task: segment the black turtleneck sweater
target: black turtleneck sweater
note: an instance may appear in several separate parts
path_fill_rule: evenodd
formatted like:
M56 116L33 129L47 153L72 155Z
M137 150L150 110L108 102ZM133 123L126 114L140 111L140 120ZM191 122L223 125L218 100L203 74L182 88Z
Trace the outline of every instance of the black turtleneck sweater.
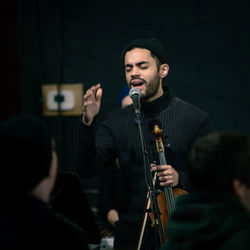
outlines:
M135 121L135 113L131 104L125 108L113 111L101 125L95 134L95 124L88 126L81 124L79 135L79 142L77 154L77 161L80 176L85 177L89 177L97 173L100 168L114 166L113 161L118 158L123 178L127 191L124 195L127 204L119 214L120 222L134 227L139 230L146 200L146 195L147 191L145 177L142 149L138 125ZM152 102L148 103L141 103L141 113L140 117L142 130L150 163L154 161L159 162L156 148L154 135L152 132L153 128L152 124L158 123L163 131L162 135L165 148L165 154L167 163L172 165L179 174L181 187L188 191L189 187L185 169L186 165L185 159L194 142L197 138L206 134L213 130L207 114L200 109L176 97L171 97L164 87L164 95Z

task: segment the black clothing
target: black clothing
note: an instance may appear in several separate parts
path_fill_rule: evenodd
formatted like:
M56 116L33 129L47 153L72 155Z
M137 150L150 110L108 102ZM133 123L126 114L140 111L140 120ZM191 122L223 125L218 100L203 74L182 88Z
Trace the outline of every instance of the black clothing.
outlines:
M0 230L0 249L80 249L89 249L84 233L75 228L67 222L60 218L42 201L32 196L26 196L21 200L8 203L1 205L0 212L1 227Z
M170 220L168 223L168 232L167 243L161 250L196 250L205 249L223 250L232 249L245 250L250 249L250 218L249 214L239 201L231 195L222 193L208 192L198 192L187 195L178 197L176 201L176 208L172 215Z
M131 104L125 108L112 112L107 120L102 123L95 136L95 128L94 123L88 126L81 124L79 135L79 142L77 154L78 158L79 174L83 177L87 177L95 174L99 171L98 168L112 166L114 160L118 157L124 182L127 190L123 197L127 204L124 207L124 211L119 214L120 221L118 226L126 225L132 228L138 234L145 205L147 189L145 179L142 150L138 129L138 125L135 121L135 114ZM198 108L176 97L171 97L166 89L164 95L152 102L148 103L141 103L141 121L142 131L148 152L150 163L159 162L158 154L155 145L155 139L152 132L154 121L158 123L163 131L163 135L167 135L163 140L165 147L166 162L176 169L179 174L180 180L180 186L184 189L189 190L189 185L185 170L186 166L186 156L194 142L197 138L206 134L212 131L212 126L206 113ZM132 230L128 229L126 236L128 240L134 238L132 234ZM119 241L120 236L118 231L115 241Z
M27 114L20 114L5 121L0 122L0 154L2 162L9 163L5 166L1 165L1 171L0 190L8 189L8 192L2 192L1 197L7 195L6 199L11 191L13 193L17 196L28 192L40 182L43 178L47 177L50 169L50 165L52 157L52 138L49 132L49 129L41 118L35 115ZM23 164L24 168L19 166ZM35 168L34 166L34 162L36 162Z
M150 38L148 39L137 39L130 42L129 42L123 50L122 53L122 66L124 63L124 59L126 52L131 50L131 49L136 47L139 48L144 48L150 51L158 58L161 63L161 64L168 63L168 59L167 53L165 49L161 43L157 38Z
M113 209L117 210L120 214L123 210L124 206L126 203L124 199L123 194L126 193L126 189L124 187L122 175L120 169L120 167L116 164L115 163L112 167L103 171L102 172L100 176L100 193L99 208L100 214L105 223L104 224L106 228L112 231L113 229L109 222L107 220L107 215L110 210Z

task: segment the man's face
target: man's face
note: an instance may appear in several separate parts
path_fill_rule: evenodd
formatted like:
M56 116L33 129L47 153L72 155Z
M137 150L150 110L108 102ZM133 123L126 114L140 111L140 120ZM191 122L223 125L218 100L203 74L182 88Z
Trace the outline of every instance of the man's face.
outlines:
M151 53L149 50L141 48L136 48L126 52L124 61L125 63L125 70L126 78L128 85L132 88L136 87L141 90L142 96L141 94L141 99L146 102L149 102L155 100L163 94L162 83L162 78L160 74L160 70L157 67L156 59L152 57Z

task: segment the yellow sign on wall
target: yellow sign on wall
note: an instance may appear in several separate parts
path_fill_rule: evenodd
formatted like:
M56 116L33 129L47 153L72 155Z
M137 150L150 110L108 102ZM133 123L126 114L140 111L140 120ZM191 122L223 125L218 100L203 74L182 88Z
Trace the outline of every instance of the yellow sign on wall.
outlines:
M68 84L42 84L43 108L43 114L46 116L58 116L59 114L63 116L78 116L82 114L83 100L83 83L72 83Z

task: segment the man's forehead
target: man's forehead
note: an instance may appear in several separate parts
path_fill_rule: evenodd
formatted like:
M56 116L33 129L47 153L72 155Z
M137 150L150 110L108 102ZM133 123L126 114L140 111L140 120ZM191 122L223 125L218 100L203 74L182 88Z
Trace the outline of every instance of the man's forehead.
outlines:
M153 58L150 51L148 49L142 48L135 48L131 50L126 52L124 62L125 60L125 64L135 63L139 63L144 61L146 62L153 59Z

